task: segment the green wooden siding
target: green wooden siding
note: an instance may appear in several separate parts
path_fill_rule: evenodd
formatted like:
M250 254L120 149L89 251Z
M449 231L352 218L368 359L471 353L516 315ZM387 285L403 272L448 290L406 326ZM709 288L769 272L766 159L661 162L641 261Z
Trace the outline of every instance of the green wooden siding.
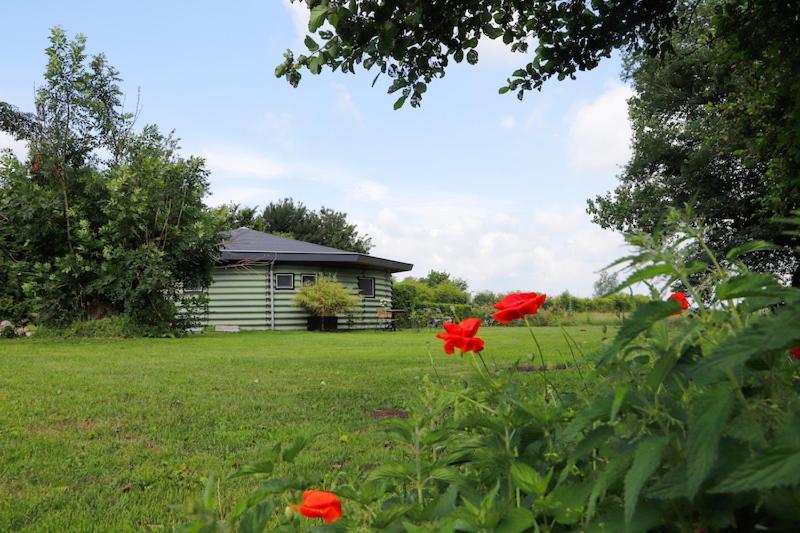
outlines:
M274 298L275 330L298 330L306 328L308 313L294 303L293 299L301 286L302 274L328 275L335 274L338 280L354 292L358 293L358 277L375 278L375 298L362 298L360 305L350 313L339 315L339 329L373 329L383 326L377 315L377 310L382 307L381 299L391 303L391 275L384 271L368 269L336 268L298 264L276 264L273 268L273 274L294 274L294 290L274 289ZM212 283L208 290L208 314L205 321L209 325L235 325L245 329L271 329L270 316L273 308L270 304L270 288L269 269L266 265L256 267L214 268Z
M266 267L262 266L227 268L218 267L214 269L211 284L207 291L208 297L208 307L207 324L212 326L223 325L237 325L244 329L269 329L268 272Z

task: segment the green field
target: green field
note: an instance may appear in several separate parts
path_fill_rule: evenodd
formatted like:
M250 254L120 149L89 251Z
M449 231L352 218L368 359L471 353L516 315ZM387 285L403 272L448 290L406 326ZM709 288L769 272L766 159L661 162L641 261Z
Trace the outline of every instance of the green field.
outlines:
M228 474L242 464L255 461L268 443L318 431L322 433L292 467L299 471L325 472L328 485L338 479L351 479L383 461L393 451L370 414L379 409L404 407L419 385L422 375L431 372L429 346L440 374L451 376L472 371L458 356L444 356L432 330L414 332L310 333L256 333L203 335L180 339L63 340L29 339L0 341L0 530L112 530L171 529L180 523L184 502L201 494L208 473ZM504 367L521 358L526 363L531 344L526 328L495 328L480 331L487 343L486 358ZM559 328L535 328L550 365L570 359ZM247 479L221 481L222 509L228 509L252 486ZM600 326L567 327L586 352L599 345L604 335ZM532 386L539 386L538 373L529 373Z

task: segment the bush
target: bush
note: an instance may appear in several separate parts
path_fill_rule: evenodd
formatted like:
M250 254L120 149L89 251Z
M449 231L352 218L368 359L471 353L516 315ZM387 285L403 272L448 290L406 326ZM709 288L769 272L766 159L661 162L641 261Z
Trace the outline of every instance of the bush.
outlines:
M294 299L297 304L313 315L323 317L336 316L358 305L360 301L359 297L349 292L345 286L338 282L335 276L322 275L318 277L315 283L306 285L300 289Z
M793 530L800 521L800 348L800 290L781 286L772 275L750 273L737 258L746 251L765 248L759 243L732 251L723 262L709 253L702 264L693 253L702 244L703 230L683 222L668 236L636 235L628 240L642 251L629 258L634 280L666 278L665 286L634 311L611 342L589 357L580 357L579 347L566 336L565 341L574 356L574 384L555 384L542 372L543 389L535 389L513 369L489 368L472 353L463 360L474 367L473 379L449 383L427 379L408 418L386 421L388 437L405 453L403 460L384 463L351 485L341 484L328 488L345 500L344 517L334 525L342 530L364 528L397 531L569 531L573 530L640 531L655 529L683 531L714 530ZM193 508L193 530L264 530L269 519L289 528L298 518L293 512L279 518L269 511L299 500L302 488L319 488L320 479L269 479L230 516L221 517L210 496ZM302 439L291 446L275 446L262 463L242 469L241 474L271 473L277 462L293 460L306 441ZM665 297L672 281L681 281L698 310L682 314L680 304ZM690 277L703 268L704 286L693 286Z
M128 317L123 315L114 315L109 317L91 320L76 321L62 327L46 326L39 326L36 336L45 337L76 338L122 338L142 336L147 332L137 325Z

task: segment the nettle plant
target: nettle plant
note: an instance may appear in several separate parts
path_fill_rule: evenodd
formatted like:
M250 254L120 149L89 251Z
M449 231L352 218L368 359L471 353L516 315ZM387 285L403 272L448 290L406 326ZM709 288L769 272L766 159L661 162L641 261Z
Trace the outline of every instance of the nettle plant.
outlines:
M240 472L267 475L267 480L229 517L216 516L211 500L197 505L189 531L206 531L228 528L241 531L288 530L311 526L320 531L375 529L394 531L550 531L573 530L644 531L653 529L683 531L791 529L800 519L800 290L783 286L772 275L750 272L738 259L744 254L771 248L765 243L751 243L717 258L704 245L704 228L673 217L668 230L656 236L636 235L627 238L639 251L619 261L631 272L619 289L641 281L651 286L652 300L637 307L610 342L596 353L584 355L565 331L565 339L575 358L571 369L556 381L543 371L533 375L485 364L480 351L492 349L477 337L479 324L469 320L448 326L441 335L448 353L458 352L475 367L470 380L444 382L434 373L412 403L410 418L386 420L386 431L403 451L402 459L382 464L352 486L329 481L326 494L315 490L323 480L279 479L268 477L278 459L291 460L306 441ZM498 303L497 319L534 315L544 296L529 292ZM531 328L535 357L545 360ZM685 292L667 296L677 283ZM533 386L531 378L541 378L541 386Z

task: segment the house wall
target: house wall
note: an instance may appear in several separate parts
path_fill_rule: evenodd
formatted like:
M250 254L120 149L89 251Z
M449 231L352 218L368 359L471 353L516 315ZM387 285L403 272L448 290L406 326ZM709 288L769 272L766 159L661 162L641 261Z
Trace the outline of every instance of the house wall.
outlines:
M294 303L293 299L301 287L301 274L336 275L337 279L356 294L358 290L357 278L362 277L371 277L375 279L375 298L361 298L361 304L350 313L339 315L339 329L372 329L382 326L377 316L377 311L381 306L381 299L391 300L392 289L390 273L381 270L357 268L327 267L320 265L279 263L273 266L273 273L290 273L294 275L294 289L274 289L275 330L299 330L306 329L308 313ZM214 269L212 282L207 291L209 303L206 323L210 325L237 325L244 329L272 329L271 314L269 268L265 266L230 268L218 267Z

